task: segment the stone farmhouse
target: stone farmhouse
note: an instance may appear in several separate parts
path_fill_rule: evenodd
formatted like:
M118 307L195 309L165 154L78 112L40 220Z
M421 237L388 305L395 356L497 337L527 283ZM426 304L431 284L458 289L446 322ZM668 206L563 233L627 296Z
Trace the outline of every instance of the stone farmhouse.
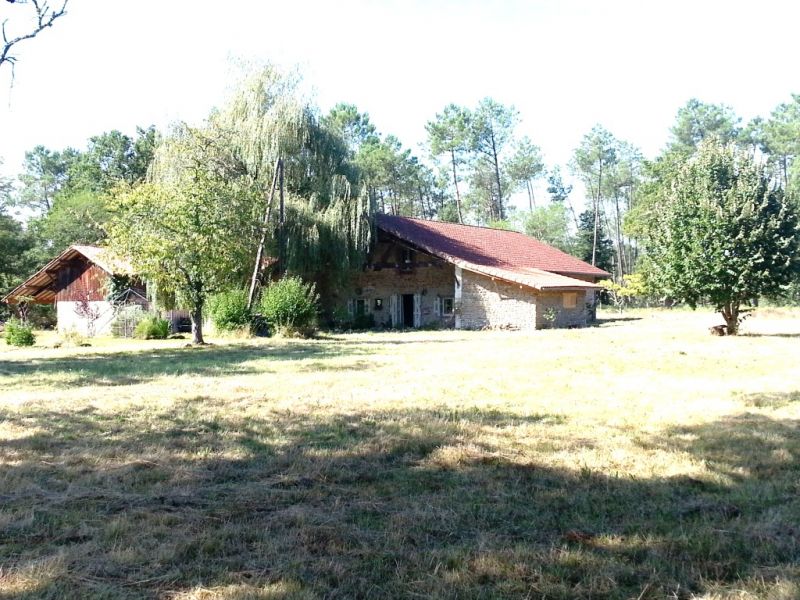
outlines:
M346 299L349 312L354 316L371 314L376 326L406 328L436 326L470 329L490 328L535 329L546 327L584 327L595 315L595 295L598 280L609 277L608 273L537 240L517 232L378 214L376 218L376 241L363 271L357 275Z
M498 328L521 329L585 326L594 316L596 283L610 274L532 238L517 232L378 214L375 219L375 241L362 270L355 275L349 288L331 290L323 304L344 307L352 317L367 317L376 327L399 328L438 327L465 329ZM126 262L111 258L102 248L76 244L67 249L2 299L11 304L22 302L55 304L59 331L75 330L83 335L110 335L122 308L150 309L145 283L139 280ZM180 330L189 313L171 310L163 315L173 322L173 330Z

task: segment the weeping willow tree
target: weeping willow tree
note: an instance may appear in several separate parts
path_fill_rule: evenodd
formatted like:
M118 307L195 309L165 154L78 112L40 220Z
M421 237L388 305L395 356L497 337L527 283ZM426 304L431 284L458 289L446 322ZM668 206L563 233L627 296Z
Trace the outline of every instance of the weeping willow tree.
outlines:
M268 65L246 76L225 107L210 119L214 127L224 132L231 154L243 171L255 197L259 198L261 218L260 231L253 237L252 262L255 266L253 284L259 275L263 252L282 257L279 270L316 278L321 273L343 275L351 268L360 264L369 244L371 207L359 188L358 171L350 161L346 141L321 125L316 112L300 93L300 77L295 73L286 73ZM286 210L280 211L276 205L276 170L281 162L286 189Z
M266 67L246 77L227 104L198 129L181 124L158 147L145 184L119 192L116 204L119 208L111 228L112 244L164 294L174 293L179 303L191 310L195 342L202 343L202 312L206 297L219 289L242 286L254 270L253 283L261 275L262 255L281 256L280 270L313 279L344 277L350 269L361 264L369 243L371 207L358 182L358 173L349 162L345 141L320 125L313 108L299 95L299 77ZM276 169L280 163L286 186L284 211L275 208Z

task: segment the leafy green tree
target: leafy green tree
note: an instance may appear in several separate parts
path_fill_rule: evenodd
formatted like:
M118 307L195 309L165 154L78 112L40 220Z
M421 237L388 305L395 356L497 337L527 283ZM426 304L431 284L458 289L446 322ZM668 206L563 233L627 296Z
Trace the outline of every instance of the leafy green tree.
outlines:
M52 151L40 145L25 153L23 172L19 177L23 187L20 191L16 202L18 206L30 209L40 215L45 214L51 209L56 196L68 184L71 167L81 154L76 150L69 148L63 151Z
M299 76L268 65L245 75L231 98L211 120L220 142L229 146L229 156L235 160L220 166L231 177L237 177L250 191L260 222L252 240L256 280L260 279L261 253L267 252L282 259L278 269L287 272L298 272L313 278L321 272L336 278L362 261L362 251L368 245L370 208L367 196L361 193L358 174L342 136L324 126L316 116L316 110L305 102L299 92ZM272 193L279 159L284 167L282 176L286 187L285 210L281 219L279 196Z
M30 235L24 230L19 222L8 214L0 206L0 296L9 291L19 284L32 266L28 254L33 244Z
M787 191L792 190L791 179L792 167L800 151L800 94L794 94L791 102L781 104L772 111L770 118L763 123L761 130L764 151L770 156L771 161L775 166L784 187Z
M243 281L243 272L252 254L256 217L253 213L253 199L241 180L230 176L235 159L227 152L230 146L220 139L219 131L199 130L182 126L159 148L153 182L118 190L114 195L114 215L109 227L109 243L116 253L129 259L137 272L156 285L161 292L174 293L182 304L189 308L192 322L193 344L203 344L203 311L208 296Z
M81 190L70 194L61 194L56 197L52 209L44 216L29 223L30 228L40 243L44 245L47 256L60 252L73 244L97 244L105 238L105 225L109 217L108 205L105 196L94 192Z
M479 186L478 191L482 188L487 192L486 202L488 207L489 220L502 220L506 218L505 203L507 199L507 191L502 174L502 158L504 151L513 139L513 133L518 121L518 111L512 106L506 106L488 97L480 101L476 110L471 113L470 126L470 147L477 160L476 170L480 172L479 176L473 175L473 179L485 180L485 173L492 173L491 187Z
M526 135L514 145L514 153L509 159L506 166L509 179L518 187L526 190L529 201L529 210L534 211L535 199L533 186L535 181L545 174L545 166L541 154L541 150Z
M451 103L431 121L426 124L426 130L428 134L428 142L432 156L449 155L453 184L455 192L457 219L459 223L464 223L461 194L459 188L459 180L458 169L465 161L465 153L468 148L470 129L470 114L468 110Z
M377 138L370 139L362 146L356 159L369 195L380 207L382 212L400 215L429 218L436 214L439 195L438 182L433 172L412 155L410 149L404 149L399 139L389 134L383 141Z
M467 180L468 189L463 198L465 211L473 215L479 223L488 223L506 220L497 217L497 199L496 172L490 163L486 161L474 161ZM507 188L508 181L505 173L501 171L500 175L502 184Z
M10 203L10 198L13 188L11 181L4 177L0 177L0 296L11 290L18 283L31 266L28 253L32 245L31 237L22 227L20 223L7 213L7 207ZM0 318L4 318L6 314L6 308L0 304Z
M596 226L594 211L588 210L579 215L579 224L572 251L575 256L586 262L594 261L595 266L609 272L613 272L613 259L614 255L613 242L607 236L602 226Z
M604 194L607 190L607 179L618 160L617 155L618 142L611 133L598 124L583 138L580 146L575 150L572 163L573 172L581 178L592 200L591 212L593 223L593 233L591 251L584 259L593 265L602 267L598 255L601 251L601 226ZM578 229L584 236L585 218L585 213L580 216Z
M606 201L608 210L603 210L604 222L613 238L616 258L615 263L615 273L619 284L625 275L632 272L635 259L635 247L624 237L623 224L624 218L633 208L638 198L643 158L640 151L629 143L622 141L617 141L615 150L616 154L616 161L612 164L606 177L602 196Z
M526 234L537 239L562 250L568 252L572 249L572 241L569 234L569 218L566 207L563 202L552 202L547 205L536 207L523 216L523 226Z
M563 181L559 167L555 166L548 177L548 184L547 191L552 202L564 202L568 200L569 196L572 191L573 187L572 185L566 185Z
M740 135L739 120L730 106L704 103L694 97L678 110L675 124L671 129L672 136L671 149L690 154L694 152L702 141L714 137L723 143L735 142Z
M91 137L86 151L81 153L70 165L68 172L67 191L89 191L97 193L105 193L121 182L133 184L144 180L158 142L158 134L153 126L147 129L137 128L137 139L132 138L116 130Z
M371 122L368 113L361 113L355 105L346 103L337 103L319 123L322 127L340 136L345 142L351 157L355 156L362 145L368 141L376 139L378 135L375 127Z
M699 145L697 156L686 161L674 171L662 196L664 202L653 207L647 223L645 242L651 267L648 271L649 280L671 296L685 300L692 307L705 300L709 300L723 316L729 334L737 334L742 304L763 295L776 295L800 270L800 227L796 210L786 201L782 189L773 184L764 169L745 153L730 146L711 141Z

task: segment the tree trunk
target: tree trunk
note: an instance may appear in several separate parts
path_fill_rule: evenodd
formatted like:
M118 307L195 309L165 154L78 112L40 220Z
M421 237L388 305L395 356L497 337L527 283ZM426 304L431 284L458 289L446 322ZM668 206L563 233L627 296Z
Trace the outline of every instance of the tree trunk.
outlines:
M533 188L532 184L530 180L526 180L526 186L529 198L529 208L530 212L534 212L533 211L535 204Z
M265 209L260 238L255 263L248 295L248 309L252 308L255 299L255 295L258 278L261 270L261 266L271 212L274 194L277 185L278 177L278 170L282 168L282 164L279 158L275 165L271 189Z
M594 200L594 218L593 237L592 260L592 266L596 266L596 256L598 236L599 220L599 204L602 185L602 167L603 163L601 158L599 162L598 187Z
M458 221L461 224L463 224L463 220L461 202L460 193L458 183L456 168L456 162L454 149L451 148L451 157L453 174L453 178L456 195L456 201Z
M202 304L199 304L193 308L191 312L192 330L192 345L201 345L205 344L202 328Z
M726 333L729 335L737 335L739 327L739 302L728 302L722 306L721 312L726 324Z
M497 201L497 215L500 220L504 220L503 202L503 198L499 168L499 160L493 131L491 135L492 152L498 196Z
M286 234L285 229L285 209L284 186L284 176L283 161L280 159L278 163L279 167L278 177L279 207L278 236L278 262L277 269L279 274L281 275L287 272L288 263Z
M784 154L782 157L782 166L784 182L784 192L788 187L788 165L787 156Z
M619 266L619 279L618 283L622 283L623 278L626 273L626 264L623 239L621 227L621 213L619 203L619 195L615 193L616 230L616 234L617 250Z

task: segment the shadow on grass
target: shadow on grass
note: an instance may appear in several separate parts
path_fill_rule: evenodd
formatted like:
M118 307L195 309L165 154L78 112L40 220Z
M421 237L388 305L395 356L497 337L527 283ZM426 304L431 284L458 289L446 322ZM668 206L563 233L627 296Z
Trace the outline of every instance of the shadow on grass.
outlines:
M278 344L268 342L215 345L204 347L154 348L141 350L77 353L71 356L46 357L29 360L6 361L0 360L0 377L19 378L4 385L29 388L46 387L119 386L139 384L164 376L198 375L221 376L270 372L267 364L254 365L252 361L300 361L310 359L319 359L302 370L361 370L373 364L369 360L358 361L353 364L329 364L321 361L331 358L372 354L374 344L391 345L402 343L418 343L430 346L455 341L448 339L401 341L393 338L381 342L343 336L323 336L315 340L284 341Z
M278 362L328 358L358 354L368 354L369 350L356 343L347 343L340 340L324 341L295 341L274 345L268 343L252 344L248 343L201 347L164 348L124 351L81 353L65 357L48 357L22 361L0 361L0 376L18 377L18 384L27 388L45 387L80 387L89 385L120 386L142 383L163 376L200 375L222 376L234 374L243 375L270 370L266 365L254 366L252 361L264 360ZM347 364L334 367L347 370Z
M596 318L595 320L588 323L588 327L606 327L629 322L642 320L643 317L621 316L609 316L601 318Z
M754 337L777 338L790 338L788 339L800 338L800 333L770 333L750 332L740 333L740 337Z
M210 410L219 400L196 398L167 411L109 415L90 410L78 412L47 411L0 414L5 423L27 434L1 444L0 583L0 598L161 598L195 589L230 586L231 593L200 598L600 598L684 598L714 590L750 589L756 596L797 574L800 544L797 456L800 452L799 422L747 415L698 427L674 429L640 442L649 449L684 452L705 463L723 479L668 478L636 479L579 469L556 468L519 454L498 439L514 427L569 451L569 438L559 429L564 417L475 410L402 410L314 416L297 412L275 412L252 418ZM258 596L257 591L286 582L295 592ZM24 575L35 579L28 592L6 592ZM56 556L59 562L49 570L41 566Z

